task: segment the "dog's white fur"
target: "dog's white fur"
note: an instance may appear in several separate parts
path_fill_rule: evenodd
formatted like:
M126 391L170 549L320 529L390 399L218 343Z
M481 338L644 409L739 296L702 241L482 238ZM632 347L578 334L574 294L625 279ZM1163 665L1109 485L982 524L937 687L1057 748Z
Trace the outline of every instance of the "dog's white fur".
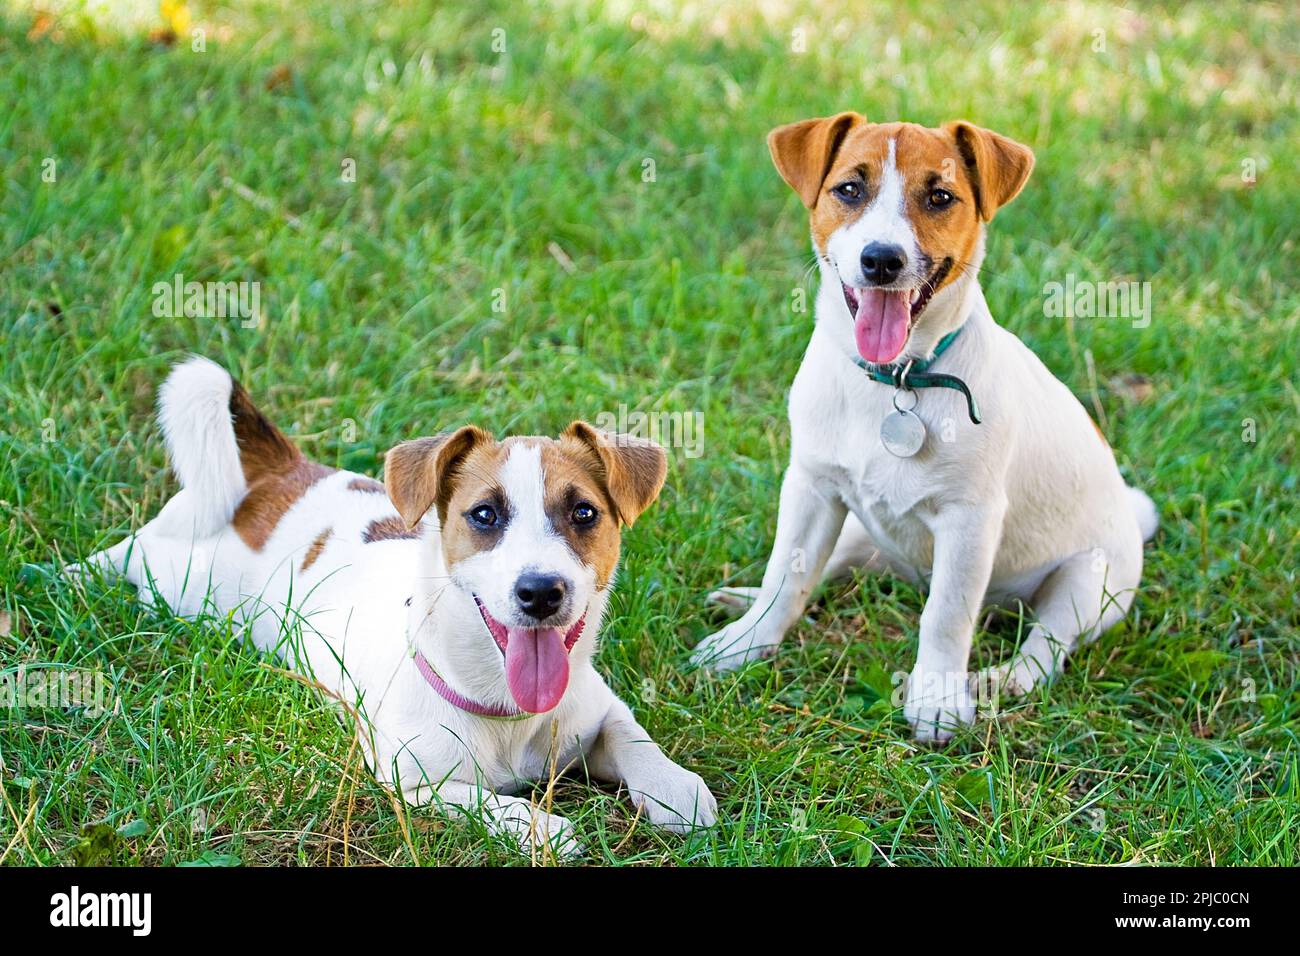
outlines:
M377 777L417 804L433 801L484 818L491 828L528 844L548 838L561 854L578 850L569 822L510 794L547 775L552 755L559 770L584 767L594 778L623 783L650 823L678 830L714 823L717 805L701 777L670 762L591 665L608 593L547 523L542 507L543 472L537 447L515 446L500 476L514 516L499 546L458 563L449 581L436 513L424 518L421 538L362 542L363 531L375 520L398 515L386 494L359 494L347 486L360 476L340 470L317 482L286 512L261 550L251 550L229 525L246 488L230 414L231 378L221 367L198 357L177 367L160 391L159 418L182 490L139 532L87 560L86 565L125 575L148 601L156 597L184 617L233 614L257 648L274 652L360 713L368 756ZM586 627L570 654L570 683L555 710L516 721L485 719L453 706L432 690L412 660L417 647L453 689L486 705L511 705L501 657L471 596L474 591L501 622L513 619L508 589L524 568L562 572L573 584L566 613L574 622L586 611ZM305 571L299 570L309 546L325 526L333 529L327 547Z
M1019 339L993 321L976 276L983 253L983 224L975 262L928 303L898 360L929 357L942 336L961 326L961 334L931 368L963 378L979 402L983 424L972 424L961 393L943 388L919 389L916 410L929 434L924 450L913 459L895 458L880 446L881 421L893 410L893 387L873 381L857 366L853 322L840 285L863 285L859 253L871 241L896 242L909 252L909 264L920 261L915 234L906 214L892 140L881 186L868 209L833 232L822 257L815 330L790 394L791 459L781 490L776 537L761 588L717 592L715 600L747 609L742 617L697 645L695 662L724 670L768 655L801 615L816 583L862 568L894 572L929 586L929 596L921 615L918 656L907 683L904 711L920 739L947 739L975 715L969 660L974 629L982 604L1025 601L1037 620L1011 662L985 675L990 685L1021 694L1053 675L1076 644L1092 640L1126 614L1141 576L1143 543L1156 530L1157 511L1147 495L1124 484L1111 452L1076 398ZM900 288L925 277L902 275Z

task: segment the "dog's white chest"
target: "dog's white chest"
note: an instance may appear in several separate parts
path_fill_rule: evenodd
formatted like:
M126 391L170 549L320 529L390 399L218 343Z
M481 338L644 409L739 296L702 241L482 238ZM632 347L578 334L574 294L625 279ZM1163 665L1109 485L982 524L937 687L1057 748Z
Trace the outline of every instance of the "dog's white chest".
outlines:
M933 468L946 458L945 449L938 447L944 422L935 416L937 401L918 400L915 412L927 429L926 441L916 456L901 459L884 449L880 436L882 422L893 410L890 387L870 380L815 336L791 390L792 454L799 466L815 477L822 486L832 490L861 521L876 542L894 558L922 570L928 569L932 552L932 537L930 529Z
M882 460L880 456L893 459L884 449L859 464L856 479L850 476L838 489L842 500L868 531L874 541L893 561L909 566L922 576L929 573L933 556L932 514L927 493L915 476L907 474L908 466L916 459L908 459L899 466Z
M522 724L498 724L474 742L475 758L493 788L504 793L514 793L550 776L553 757L557 775L582 767L584 754L594 743L599 730L599 723L588 720L574 720L571 715L566 714L554 719L534 719Z

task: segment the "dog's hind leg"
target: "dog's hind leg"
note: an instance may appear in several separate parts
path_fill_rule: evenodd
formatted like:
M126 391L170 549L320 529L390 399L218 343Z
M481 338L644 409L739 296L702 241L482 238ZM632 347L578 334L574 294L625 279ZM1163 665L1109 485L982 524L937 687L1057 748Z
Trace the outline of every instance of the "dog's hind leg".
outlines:
M888 564L881 557L879 550L862 524L855 516L849 514L846 518L843 529L836 542L822 574L822 584L850 577L855 568L873 571L889 571ZM761 593L761 587L730 586L717 589L708 595L708 602L742 612L749 610Z
M823 582L830 582L849 577L856 570L863 570L872 573L888 573L897 574L911 580L916 580L915 572L891 562L882 552L863 524L854 514L849 513L822 575Z
M885 557L859 519L850 512L846 518L821 577L821 584L829 583L849 578L855 570L861 570L871 573L892 573L916 582L917 576L913 570L896 565ZM758 598L762 589L758 587L730 586L717 589L707 596L710 603L743 612L749 610Z
M73 580L84 580L100 575L109 581L129 574L130 556L137 543L137 535L131 534L113 546L91 554L79 562L65 566L60 573L63 577Z
M707 602L742 612L747 610L753 605L762 589L758 587L734 586L720 588L709 593L707 597Z
M979 677L994 691L1003 690L1015 695L1025 694L1038 684L1051 681L1074 649L1093 640L1123 617L1131 605L1140 576L1142 554L1138 545L1136 563L1126 554L1120 560L1109 560L1105 549L1075 554L1063 562L1045 578L1030 603L1036 620L1012 659L1005 664L985 670Z

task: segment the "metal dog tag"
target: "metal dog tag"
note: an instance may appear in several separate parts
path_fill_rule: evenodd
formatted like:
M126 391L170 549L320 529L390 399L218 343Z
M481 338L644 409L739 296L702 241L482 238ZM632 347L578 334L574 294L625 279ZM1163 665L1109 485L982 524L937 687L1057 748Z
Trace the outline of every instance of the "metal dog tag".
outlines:
M910 389L900 389L895 392L893 400L895 411L886 416L882 422L880 436L883 447L890 453L901 458L907 458L916 455L924 445L927 434L923 421L912 411L919 399ZM909 408L900 408L898 402L899 393L912 394L914 401Z

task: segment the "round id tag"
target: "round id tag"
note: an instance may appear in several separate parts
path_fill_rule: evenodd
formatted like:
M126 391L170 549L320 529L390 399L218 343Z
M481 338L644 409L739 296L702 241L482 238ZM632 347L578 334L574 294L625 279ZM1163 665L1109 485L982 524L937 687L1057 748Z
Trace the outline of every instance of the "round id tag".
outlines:
M895 392L893 398L894 411L885 417L882 423L880 435L882 445L889 453L901 458L907 458L916 455L924 445L927 433L923 422L913 411L920 397L911 389L899 388ZM910 394L913 398L911 405L906 408L900 408L898 400L900 394Z

